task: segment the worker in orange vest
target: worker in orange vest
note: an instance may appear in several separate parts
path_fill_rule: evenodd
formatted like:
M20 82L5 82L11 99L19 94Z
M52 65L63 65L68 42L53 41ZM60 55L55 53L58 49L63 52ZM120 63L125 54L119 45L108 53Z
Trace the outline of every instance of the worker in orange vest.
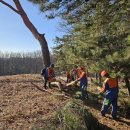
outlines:
M101 76L105 78L106 78L103 84L101 89L99 89L100 93L104 93L105 91L105 96L101 110L101 115L104 116L105 116L106 113L110 105L112 105L112 117L113 119L117 119L117 107L118 91L118 87L117 80L115 78L111 78L107 72L108 71L105 70L101 71Z
M44 86L46 90L47 88L47 82L49 85L50 88L50 81L51 83L54 79L55 80L54 66L54 64L52 64L48 67L46 67L42 69L41 75L43 76L44 80Z
M47 73L48 77L49 87L51 87L50 84L52 82L56 80L55 78L54 65L55 64L51 64L50 67L47 68Z
M79 66L76 70L77 74L77 79L80 77L84 67L83 65L81 68Z
M81 66L78 77L76 81L80 81L81 94L81 98L82 100L87 99L88 99L87 87L88 83L87 75L85 70L85 66Z
M66 75L67 79L67 83L69 83L71 80L71 76L69 72L67 70Z

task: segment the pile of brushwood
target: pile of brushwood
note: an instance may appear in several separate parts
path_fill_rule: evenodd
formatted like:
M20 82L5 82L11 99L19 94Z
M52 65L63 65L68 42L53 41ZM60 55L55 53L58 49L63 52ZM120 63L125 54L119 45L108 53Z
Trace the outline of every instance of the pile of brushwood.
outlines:
M53 117L47 121L47 125L43 128L41 129L50 130L97 130L95 129L101 130L97 120L95 117L93 117L91 113L90 113L84 108L83 103L79 102L81 101L74 100L73 101L69 101L63 108L62 106L62 109L57 110Z

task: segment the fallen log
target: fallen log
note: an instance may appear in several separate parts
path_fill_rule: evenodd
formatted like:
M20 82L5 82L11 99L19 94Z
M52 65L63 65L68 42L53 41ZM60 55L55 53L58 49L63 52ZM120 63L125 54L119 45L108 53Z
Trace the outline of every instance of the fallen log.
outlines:
M77 85L78 81L73 81L67 84L65 85L68 86L73 86Z
M51 82L51 85L54 85L58 87L60 91L61 90L63 89L61 88L70 87L77 86L78 81L71 81L70 83L66 83L65 80L61 79L63 78L57 77L56 77L54 81Z
M54 96L63 96L67 98L69 97L63 94L56 94L53 92L51 92L43 88L41 88L37 85L32 82L30 83L37 88L37 89L41 91L46 92Z

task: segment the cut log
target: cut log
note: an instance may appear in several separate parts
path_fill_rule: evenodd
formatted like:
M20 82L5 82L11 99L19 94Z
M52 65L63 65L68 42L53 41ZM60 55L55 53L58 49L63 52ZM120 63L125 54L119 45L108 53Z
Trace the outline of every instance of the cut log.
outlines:
M40 88L40 87L32 82L31 83L31 84L41 91L46 92L54 96L62 96L66 98L67 98L69 97L63 94L56 94L53 92L51 92L45 89Z
M73 81L69 83L65 86L73 86L77 85L77 81Z

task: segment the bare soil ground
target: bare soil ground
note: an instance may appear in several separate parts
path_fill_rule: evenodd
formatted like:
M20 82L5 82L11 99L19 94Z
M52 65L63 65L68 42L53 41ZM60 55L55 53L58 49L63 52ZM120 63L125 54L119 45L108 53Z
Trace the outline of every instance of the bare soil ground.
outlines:
M64 104L66 100L60 98L56 96L43 91L41 91L43 87L43 83L41 77L37 75L18 75L16 76L8 76L0 77L0 130L8 130L6 129L13 130L27 130L31 129L37 124L39 124L39 127L43 125L45 125L47 117L48 119L54 111ZM54 93L59 91L55 88L55 91L54 89L50 89L49 91Z
M0 130L31 130L35 127L40 128L45 125L50 117L53 116L54 112L61 107L63 107L67 101L73 98L73 91L72 89L68 91L60 92L57 87L53 87L52 89L47 89L47 92L45 91L44 90L42 78L38 75L34 75L24 74L26 75L2 76L0 78ZM88 89L89 93L90 99L84 102L85 107L95 116L102 125L102 127L106 130L130 130L130 119L126 119L123 115L123 114L124 113L120 114L120 119L117 121L112 120L110 114L107 114L107 116L102 118L100 114L101 103L102 99L97 101L93 98L95 93L97 92L95 88L90 83Z

